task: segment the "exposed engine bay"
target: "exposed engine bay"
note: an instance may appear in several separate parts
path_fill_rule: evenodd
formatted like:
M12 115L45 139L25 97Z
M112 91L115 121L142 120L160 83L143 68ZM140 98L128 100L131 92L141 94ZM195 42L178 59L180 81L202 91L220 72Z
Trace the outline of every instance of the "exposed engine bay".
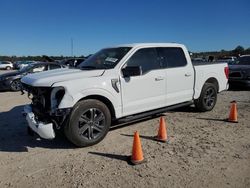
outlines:
M58 130L61 126L64 122L69 114L72 108L60 109L58 107L65 93L65 91L63 87L34 87L23 83L22 90L23 90L27 91L28 95L28 96L32 101L31 105L33 113L34 113L38 121L49 122L53 122L53 123Z

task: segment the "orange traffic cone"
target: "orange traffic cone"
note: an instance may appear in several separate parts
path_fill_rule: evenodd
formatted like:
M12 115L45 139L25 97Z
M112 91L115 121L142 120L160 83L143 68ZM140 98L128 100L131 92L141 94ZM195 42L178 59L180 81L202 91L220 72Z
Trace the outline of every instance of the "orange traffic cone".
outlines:
M131 162L136 165L136 164L140 164L144 162L144 160L141 144L139 135L137 131L136 131L134 135L133 146L132 151Z
M238 123L237 114L237 105L236 101L232 101L231 104L232 102L230 112L228 120L228 122Z
M157 141L166 142L168 141L167 132L165 120L162 116L160 119L160 123L159 127L158 134L156 137L156 139Z

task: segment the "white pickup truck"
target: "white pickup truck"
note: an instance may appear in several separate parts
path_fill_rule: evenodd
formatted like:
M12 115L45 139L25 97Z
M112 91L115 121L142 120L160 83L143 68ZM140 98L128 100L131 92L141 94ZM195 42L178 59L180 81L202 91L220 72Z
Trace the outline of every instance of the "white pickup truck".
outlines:
M164 112L170 109L193 104L193 102L199 111L207 111L212 110L216 103L218 93L228 88L228 75L229 71L226 63L200 65L194 66L191 61L188 51L184 45L173 43L164 43L148 44L144 43L142 44L136 44L122 45L103 49L98 52L79 65L77 69L64 69L48 71L30 75L23 77L21 81L24 89L28 92L32 101L31 105L25 106L24 110L29 127L29 129L39 134L41 138L52 139L55 137L55 130L62 129L69 140L76 145L80 147L93 145L101 141L105 136L114 120L130 120Z

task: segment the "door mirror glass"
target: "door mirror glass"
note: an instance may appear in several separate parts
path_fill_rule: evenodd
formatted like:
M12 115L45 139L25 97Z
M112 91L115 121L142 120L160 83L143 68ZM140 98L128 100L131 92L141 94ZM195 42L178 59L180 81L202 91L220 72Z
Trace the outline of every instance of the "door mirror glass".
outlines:
M141 66L128 66L124 68L123 67L122 72L124 77L138 76L142 74L142 71Z

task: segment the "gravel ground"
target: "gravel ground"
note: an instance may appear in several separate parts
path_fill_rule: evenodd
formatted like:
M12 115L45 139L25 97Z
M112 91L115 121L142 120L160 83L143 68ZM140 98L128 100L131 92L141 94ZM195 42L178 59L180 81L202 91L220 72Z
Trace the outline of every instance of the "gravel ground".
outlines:
M21 113L23 106L30 102L26 95L22 95L18 92L0 92L0 187L98 187L107 187L111 188L124 187L211 187L250 187L250 91L231 90L219 94L217 104L213 111L202 113L195 112L194 108L190 107L174 110L164 114L168 127L168 134L170 138L170 143L160 143L152 140L152 136L156 135L159 124L159 117L147 119L113 128L102 142L94 146L85 148L76 148L63 137L59 137L51 141L28 136L26 130L27 123ZM127 158L131 154L133 134L136 130L140 132L143 151L147 162L133 167L127 162ZM231 100L238 100L238 124L230 123L223 121L228 117Z

